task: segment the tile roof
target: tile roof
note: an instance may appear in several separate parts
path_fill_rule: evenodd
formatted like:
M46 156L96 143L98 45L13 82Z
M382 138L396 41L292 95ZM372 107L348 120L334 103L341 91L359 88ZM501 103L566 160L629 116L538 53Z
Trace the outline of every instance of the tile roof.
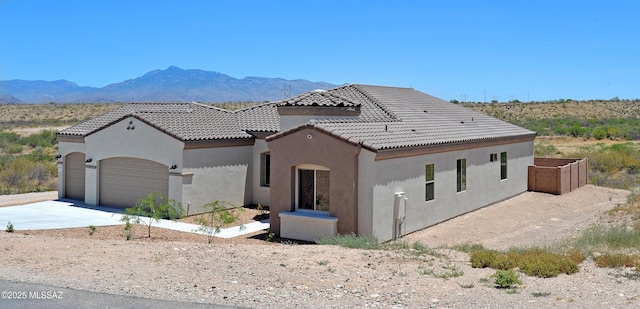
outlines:
M277 106L274 102L265 104L240 110L234 112L237 116L240 129L246 132L279 132L280 122L277 110Z
M449 143L464 142L523 136L536 136L534 132L420 92L410 88L386 87L362 85L349 85L330 90L338 92L354 101L362 99L363 113L365 108L370 108L366 116L361 116L361 121L344 121L326 120L302 125L269 137L268 140L276 139L306 127L322 131L354 144L361 144L365 147L374 151L388 149L425 146Z
M282 100L278 102L278 106L313 106L336 107L356 107L360 106L360 103L354 102L346 97L340 96L328 91L324 90L314 90L297 96L292 98Z
M328 133L351 143L360 144L373 151L388 149L423 146L523 136L536 136L533 132L469 109L408 88L361 85L346 85L324 91L312 91L293 98L235 111L229 111L195 103L133 103L60 132L61 135L87 136L127 117L135 117L156 128L183 141L252 138L248 132L275 133L266 140L276 139L301 129L308 127ZM329 120L318 120L278 133L280 124L277 106L359 107L361 112L357 119Z
M182 141L213 140L221 139L252 138L252 136L239 128L237 118L234 113L225 110L196 103L131 103L113 111L59 132L60 135L87 136L105 128L128 117L134 117Z

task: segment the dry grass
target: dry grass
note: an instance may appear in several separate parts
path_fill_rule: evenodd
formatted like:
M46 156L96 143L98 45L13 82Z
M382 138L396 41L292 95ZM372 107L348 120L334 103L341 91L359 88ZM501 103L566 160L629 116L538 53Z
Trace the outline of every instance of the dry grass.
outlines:
M39 105L25 104L0 104L0 129L4 127L8 128L41 127L54 127L77 124L113 110L123 105L119 103L115 104L43 104Z

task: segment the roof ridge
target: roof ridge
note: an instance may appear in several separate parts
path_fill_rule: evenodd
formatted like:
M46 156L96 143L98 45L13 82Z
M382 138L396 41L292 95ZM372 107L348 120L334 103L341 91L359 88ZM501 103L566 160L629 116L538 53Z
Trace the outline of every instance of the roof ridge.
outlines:
M368 99L385 113L393 119L399 120L403 120L390 110L383 104L377 99L375 97L365 90L361 88L361 86L365 86L367 85L352 84L351 86L356 90L359 92Z
M351 84L354 86L374 87L381 88L391 88L409 90L416 90L412 87L408 87L392 86L379 85L363 84Z
M221 108L214 106L201 103L193 102L192 102L187 104L191 104L196 105L201 107L215 110L223 112L232 114L234 112L223 108Z
M243 112L249 111L254 109L263 108L270 105L274 105L278 103L275 102L266 102L268 103L264 103L254 106L247 107L240 109L232 111L229 112L236 114Z

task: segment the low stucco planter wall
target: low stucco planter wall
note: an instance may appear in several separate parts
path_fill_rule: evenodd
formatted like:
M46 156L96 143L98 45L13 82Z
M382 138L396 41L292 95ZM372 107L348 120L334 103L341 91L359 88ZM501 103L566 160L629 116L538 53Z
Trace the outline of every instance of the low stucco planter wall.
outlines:
M299 211L297 212L283 212L279 213L280 221L280 237L313 242L324 237L333 237L337 235L337 226L338 218L323 214Z

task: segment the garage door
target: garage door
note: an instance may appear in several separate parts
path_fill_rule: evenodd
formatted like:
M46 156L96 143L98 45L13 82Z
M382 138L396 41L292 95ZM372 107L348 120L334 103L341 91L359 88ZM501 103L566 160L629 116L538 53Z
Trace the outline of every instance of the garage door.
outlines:
M85 153L75 152L66 156L65 163L65 173L64 177L65 181L65 197L68 198L84 201L85 189Z
M113 158L102 160L100 164L100 205L125 208L134 206L137 200L146 197L149 193L158 192L168 195L168 166L147 160L135 158Z

